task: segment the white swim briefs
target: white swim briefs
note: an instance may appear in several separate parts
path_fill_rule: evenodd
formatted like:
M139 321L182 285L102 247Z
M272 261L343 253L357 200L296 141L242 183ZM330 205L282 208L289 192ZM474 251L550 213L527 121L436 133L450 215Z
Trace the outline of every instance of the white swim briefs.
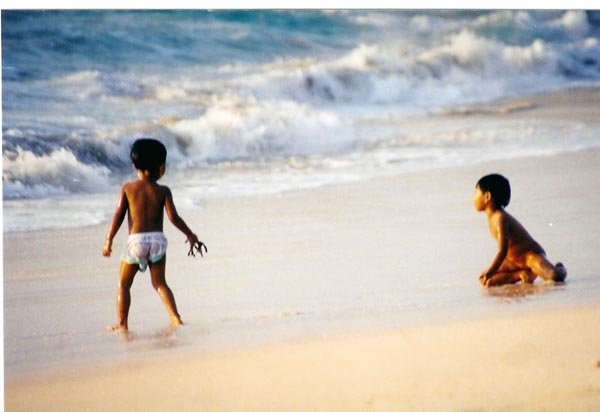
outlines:
M159 261L165 256L167 248L168 242L163 232L146 232L144 233L138 233L129 235L124 253L123 252L122 260L130 264L137 264L141 272L145 271L149 263L155 263Z

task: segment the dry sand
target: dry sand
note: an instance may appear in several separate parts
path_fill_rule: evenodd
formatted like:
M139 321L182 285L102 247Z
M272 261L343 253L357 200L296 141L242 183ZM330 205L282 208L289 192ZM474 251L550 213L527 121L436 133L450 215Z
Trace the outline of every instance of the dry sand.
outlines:
M165 353L153 359L131 359L108 364L42 371L22 375L7 373L5 389L6 411L163 411L167 410L202 411L441 411L600 411L600 307L594 297L600 273L598 254L600 150L416 173L265 198L210 201L200 213L185 215L189 223L201 225L201 239L208 243L210 258L203 261L204 290L199 294L178 294L177 277L171 279L185 322L193 299L231 299L232 304L244 308L253 286L278 314L281 302L301 304L310 296L320 305L348 292L348 302L356 291L342 284L351 274L355 287L369 288L376 281L415 274L445 282L452 278L472 292L473 313L495 297L482 295L476 277L492 259L495 246L486 229L485 216L474 212L471 203L475 182L482 174L494 171L506 174L513 185L513 203L508 207L542 243L552 260L564 259L570 274L564 292L557 296L558 308L550 308L534 295L529 306L491 306L480 316L456 316L450 321L419 321L416 325L358 332L312 333L293 339L241 343L238 347L186 355ZM111 292L116 276L115 261L98 258L106 226L80 229L4 235L5 333L9 336L23 328L70 327L86 333L89 322L115 318ZM40 260L45 274L61 281L89 303L78 308L58 293L52 300L27 295L26 288L40 281ZM168 270L194 286L198 262L172 258ZM553 108L536 107L508 115L551 116ZM216 301L198 311L204 318L221 307ZM62 319L49 327L42 314L54 312ZM276 275L285 270L286 280L298 287L287 289ZM400 281L390 292L391 299L402 290ZM37 251L36 260L28 259L30 249ZM561 96L554 103L568 109ZM150 314L133 312L137 319ZM245 277L227 276L240 271ZM586 101L597 99L593 91ZM122 232L115 244L125 239ZM83 314L70 319L77 310Z

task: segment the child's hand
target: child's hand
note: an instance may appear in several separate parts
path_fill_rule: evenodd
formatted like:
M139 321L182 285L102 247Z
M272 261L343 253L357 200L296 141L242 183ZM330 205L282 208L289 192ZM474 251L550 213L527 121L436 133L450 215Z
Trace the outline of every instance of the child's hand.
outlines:
M207 248L205 244L199 241L195 243L193 247L191 247L188 253L188 256L192 256L194 257L196 256L194 250L200 253L201 257L203 257L202 247L203 249L204 247L204 253L207 253Z
M197 236L195 234L191 234L185 242L190 244L190 248L188 252L188 256L192 256L195 257L195 251L200 253L201 257L203 257L202 247L203 248L204 248L205 253L207 253L207 249L206 245L202 242L198 240Z
M108 239L106 239L104 244L103 251L103 256L108 257L110 257L112 252L112 240Z

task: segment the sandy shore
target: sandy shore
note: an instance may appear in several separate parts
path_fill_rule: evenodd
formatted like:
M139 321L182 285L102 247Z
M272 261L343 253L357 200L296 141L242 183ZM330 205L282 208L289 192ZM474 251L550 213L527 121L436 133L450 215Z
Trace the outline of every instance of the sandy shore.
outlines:
M600 307L550 311L540 314L444 325L407 328L401 330L265 347L206 357L166 360L67 372L8 386L6 393L6 411L46 410L125 411L203 410L210 411L429 411L452 410L493 411L517 410L538 411L596 411L600 406L600 327Z
M482 164L408 174L269 197L216 200L182 213L210 248L205 260L186 259L182 236L167 226L170 243L168 274L187 328L180 338L197 350L180 351L172 341L146 339L125 343L102 331L114 318L114 291L118 260L99 256L107 226L4 235L4 251L6 410L158 411L171 410L245 411L461 410L478 411L600 411L600 307L597 300L600 274L598 254L600 150ZM493 292L482 291L476 277L492 260L496 247L488 232L485 216L474 212L471 201L477 179L489 171L507 174L514 189L510 210L542 244L552 260L563 260L570 271L567 286L501 289ZM152 333L168 321L146 279L135 282L130 326L135 330ZM542 98L526 110L508 111L507 116L551 116L557 105L561 114L574 108L560 96L548 107ZM598 106L597 91L585 92L585 103ZM145 345L154 346L145 357L132 356ZM116 246L126 239L123 228L115 241ZM585 109L581 121L594 121ZM96 364L99 353L109 354Z

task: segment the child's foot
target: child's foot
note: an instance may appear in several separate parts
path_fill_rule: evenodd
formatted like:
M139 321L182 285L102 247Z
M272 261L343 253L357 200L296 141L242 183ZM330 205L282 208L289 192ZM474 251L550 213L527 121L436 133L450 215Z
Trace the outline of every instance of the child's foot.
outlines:
M128 332L128 327L123 325L116 325L114 326L108 326L107 329L108 332Z
M107 327L107 331L112 333L116 333L122 340L127 341L131 341L133 338L133 336L126 326L114 325L116 326L111 326Z
M171 318L171 325L174 329L175 328L184 324L179 316L177 316Z
M554 277L553 281L558 282L564 282L567 276L567 271L564 265L560 262L558 262L555 266Z

